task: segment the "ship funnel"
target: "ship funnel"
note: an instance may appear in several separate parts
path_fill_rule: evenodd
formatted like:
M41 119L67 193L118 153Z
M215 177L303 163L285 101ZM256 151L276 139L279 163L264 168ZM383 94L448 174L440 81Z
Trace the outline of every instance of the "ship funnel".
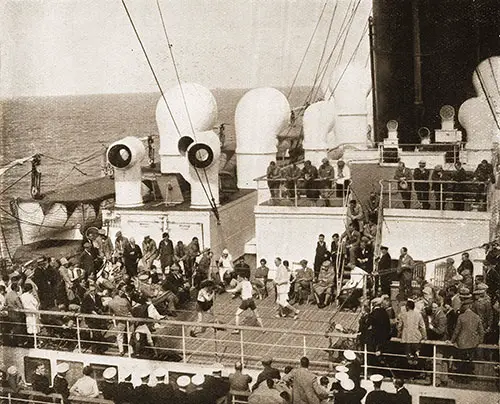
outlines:
M257 185L254 179L265 174L266 168L271 161L275 160L277 151L277 136L288 126L291 109L288 100L281 92L273 88L259 88L248 91L240 100L236 108L235 115L236 147L237 171L238 189L255 189Z
M114 168L116 207L123 208L135 207L143 205L141 190L142 179L141 168L141 163L145 155L145 149L142 141L135 137L130 136L115 142L108 147L106 154L107 160Z

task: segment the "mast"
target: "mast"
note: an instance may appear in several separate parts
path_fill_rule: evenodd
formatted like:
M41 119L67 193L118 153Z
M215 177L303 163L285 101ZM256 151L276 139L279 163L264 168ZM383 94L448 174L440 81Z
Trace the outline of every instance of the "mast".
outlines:
M369 35L370 57L370 66L372 85L372 93L373 115L373 131L375 143L379 139L378 135L379 123L377 107L378 103L378 93L376 84L375 63L375 59L376 55L375 51L374 32L374 27L373 16L369 16Z
M412 17L413 39L413 50L414 84L415 126L415 130L421 127L424 110L422 92L422 73L421 46L420 29L419 4L420 0L412 0Z

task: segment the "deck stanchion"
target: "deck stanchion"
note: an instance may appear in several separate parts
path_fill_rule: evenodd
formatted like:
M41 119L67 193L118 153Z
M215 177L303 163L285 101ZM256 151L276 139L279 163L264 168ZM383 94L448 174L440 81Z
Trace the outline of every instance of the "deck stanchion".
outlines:
M244 343L243 334L243 330L240 330L240 334L239 332L240 338L240 352L241 362L242 364L245 363L244 360Z
M36 349L38 348L37 333L37 325L38 327L37 320L37 316L35 315L33 316L34 322L33 336L34 340L34 348Z
M183 363L187 363L186 346L186 342L185 327L186 326L182 325L182 349Z
M127 345L127 355L130 359L132 355L131 348L131 339L133 338L130 332L130 324L128 320L126 322L126 327Z
M435 344L433 344L433 365L432 382L432 386L435 387L436 387L436 381L437 363L437 348Z
M11 395L10 391L7 396L8 400L8 404L12 404Z
M76 316L76 322L77 340L77 345L78 353L81 353L81 335L80 320L79 316Z
M392 208L392 184L390 181L388 184L388 208Z
M364 379L367 380L368 380L368 357L367 344L364 344Z
M306 337L304 334L303 339L303 356L307 356L307 348L306 341Z

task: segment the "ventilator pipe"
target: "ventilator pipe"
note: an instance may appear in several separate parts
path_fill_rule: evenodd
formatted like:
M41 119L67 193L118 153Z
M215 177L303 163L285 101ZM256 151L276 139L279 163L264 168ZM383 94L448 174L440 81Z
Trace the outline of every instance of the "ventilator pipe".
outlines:
M304 113L303 122L304 137L303 146L305 154L303 159L311 161L314 166L319 166L323 158L327 157L328 147L328 134L333 128L335 117L335 110L333 102L329 101L319 101L309 106Z
M126 208L142 206L143 204L141 189L142 180L141 165L145 155L145 148L141 140L135 137L130 136L117 141L111 144L108 148L106 154L107 160L114 169L115 191L115 206L119 208Z
M277 136L288 126L291 109L287 99L281 92L273 88L258 88L248 91L240 100L236 108L235 115L236 147L237 171L237 179L238 187L242 189L256 189L257 185L254 179L265 174L266 168L271 160L275 160L277 149Z
M181 173L184 177L188 170L187 160L179 154L178 145L179 138L183 136L188 136L193 137L193 129L195 133L210 130L216 125L217 117L217 103L211 91L205 87L195 83L182 83L182 92L181 86L177 85L167 90L164 94L165 100L162 96L158 101L156 111L156 119L160 138L159 153L162 173ZM189 112L189 116L186 110L186 105Z
M195 132L196 141L187 135L178 140L178 152L186 161L188 169L184 177L190 183L191 189L191 208L196 209L207 209L212 207L211 203L219 204L219 162L221 151L219 137L214 131Z
M330 87L332 92L332 97L335 107L335 131L334 136L330 137L329 142L330 146L334 147L340 144L346 144L367 145L367 129L370 122L368 122L367 98L370 91L370 70L362 66L354 66L349 66L344 72L345 66L340 67L333 72L330 82Z
M472 82L476 92L476 96L465 101L459 108L458 119L460 123L467 132L467 143L466 147L469 149L491 149L493 142L500 142L500 96L497 83L500 79L500 57L496 56L485 60L480 63L475 70L472 77Z

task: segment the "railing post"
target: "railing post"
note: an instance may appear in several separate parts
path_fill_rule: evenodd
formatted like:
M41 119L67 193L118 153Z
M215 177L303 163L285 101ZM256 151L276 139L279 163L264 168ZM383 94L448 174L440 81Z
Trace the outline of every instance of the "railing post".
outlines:
M7 395L8 399L8 404L12 404L11 395L10 391Z
M304 334L303 339L303 356L307 356L307 350L306 337Z
M240 334L239 332L240 338L240 359L242 364L245 363L244 358L244 343L243 334L243 330L240 330Z
M440 185L439 200L439 210L443 210L444 206L443 189L443 184L441 181Z
M127 355L130 359L132 355L131 348L131 341L133 337L130 332L130 323L128 319L126 322L126 328L127 346Z
M437 363L437 348L435 344L433 344L433 365L432 382L432 386L435 387L436 387L436 381Z
M34 319L34 327L33 332L34 344L34 348L36 349L38 348L37 333L37 325L38 327L37 320L37 316L35 315L33 315Z
M79 316L76 316L76 322L77 340L77 348L79 353L81 353L81 336L80 332L81 330L80 325L80 321Z
M186 338L185 327L186 326L182 325L182 351L183 363L187 363L186 346Z
M298 205L298 193L297 182L295 179L294 184L294 191L295 207L299 206Z
M368 357L367 344L364 344L364 379L367 380L368 380Z
M392 184L393 183L389 182L388 187L388 207L391 208L392 208Z

